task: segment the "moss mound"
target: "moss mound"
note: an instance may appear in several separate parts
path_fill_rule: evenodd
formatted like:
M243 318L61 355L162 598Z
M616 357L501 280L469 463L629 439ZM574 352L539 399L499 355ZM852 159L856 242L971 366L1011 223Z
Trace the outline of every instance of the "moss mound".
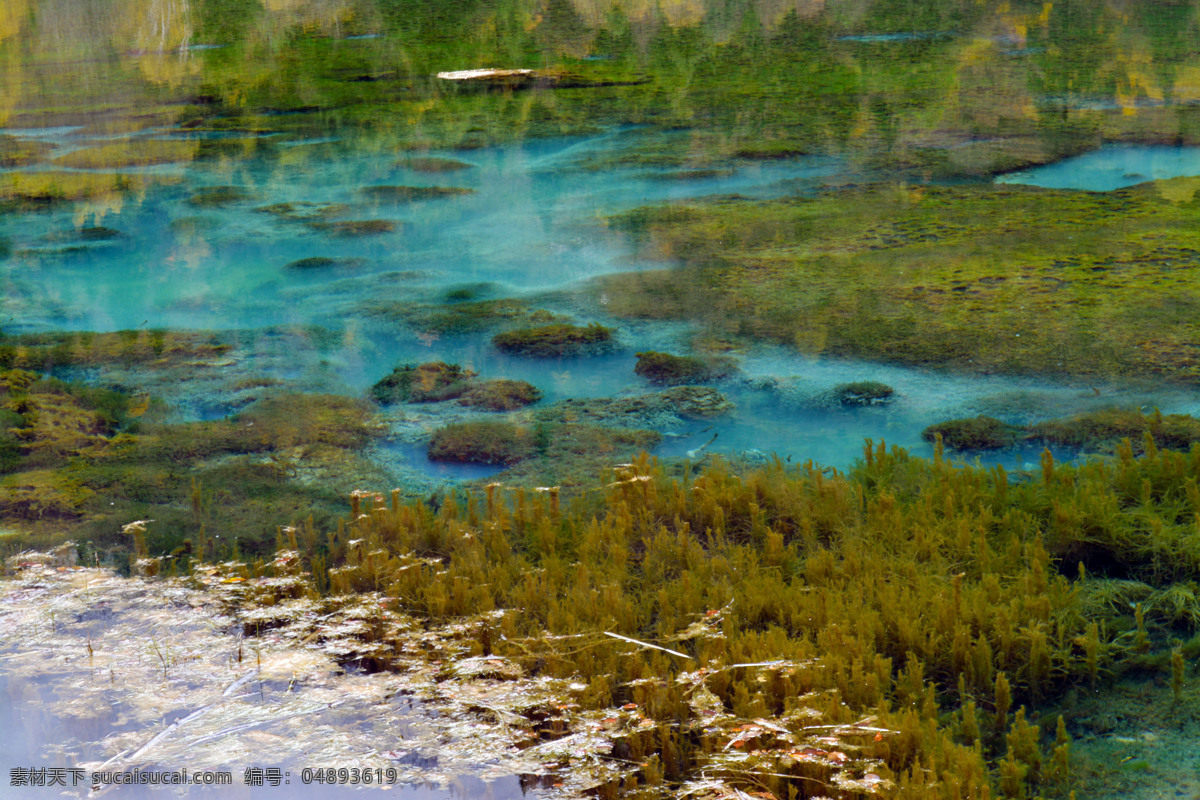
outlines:
M420 364L399 366L372 387L371 394L378 403L385 404L408 402L435 402L461 397L471 386L475 373L460 366L439 361Z
M474 168L474 165L454 159L434 157L412 157L397 162L398 166L406 167L419 172L432 173L442 173L455 172Z
M470 301L469 290L456 290L447 293L447 300L453 304L449 306L421 306L405 310L403 316L421 330L448 335L457 335L492 330L507 324L541 325L561 322L564 317L542 309L533 309L524 301L510 298Z
M330 268L336 266L340 263L337 259L326 257L314 256L291 261L285 265L285 269L305 270Z
M394 232L400 225L395 221L379 219L372 219L368 220L351 220L330 222L308 221L309 227L332 236L348 238L377 235Z
M583 326L560 323L501 332L493 337L493 344L501 351L517 355L540 358L555 358L597 354L612 348L614 330L595 323Z
M889 402L893 399L894 388L880 382L870 381L860 381L837 385L832 391L835 400L842 405L848 407L877 405Z
M436 461L464 462L500 465L507 465L531 458L537 454L536 436L532 430L509 422L486 420L452 424L439 429L433 434L428 451L428 459Z
M536 402L541 398L542 394L536 387L524 381L499 379L481 382L471 387L459 398L463 405L494 411L509 411L524 407Z
M253 199L253 195L245 189L235 186L214 186L194 193L186 200L190 205L202 208L219 208Z
M681 356L655 351L637 353L637 363L634 369L635 373L653 383L664 385L676 385L720 380L733 374L735 369L732 359L712 358L704 359L688 356Z
M922 433L922 438L928 441L935 441L939 435L944 445L953 449L965 451L997 449L1013 446L1021 437L1022 429L1012 426L992 417L980 415L976 417L950 420L929 426Z
M1147 436L1154 446L1184 451L1200 440L1200 420L1188 415L1154 413L1146 416L1137 410L1107 409L1073 416L1069 418L1039 423L1029 426L1029 436L1049 443L1084 449L1113 450L1122 439L1129 439L1135 452L1140 452L1146 447Z
M358 191L363 194L374 199L387 202L410 202L468 195L476 193L473 189L457 187L385 185L364 187Z

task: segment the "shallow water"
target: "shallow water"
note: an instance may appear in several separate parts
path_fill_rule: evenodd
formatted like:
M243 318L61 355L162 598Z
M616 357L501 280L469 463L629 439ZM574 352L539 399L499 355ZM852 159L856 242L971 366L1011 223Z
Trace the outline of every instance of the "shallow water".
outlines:
M1071 189L1096 192L1104 192L1148 182L1200 175L1200 147L1187 147L1144 145L1109 145L1094 151L1046 165L1006 174L996 178L996 183L1019 184L1058 189Z
M287 151L269 146L247 158L148 168L178 181L115 207L28 213L8 227L13 254L4 265L5 307L19 330L110 330L152 328L263 331L270 326L322 326L338 343L319 351L282 353L264 343L231 369L285 379L302 389L360 394L397 364L439 360L462 364L486 377L527 380L543 391L543 402L654 391L654 387L633 375L636 351L685 351L690 331L686 324L609 320L603 306L579 307L566 292L601 274L662 266L636 260L626 240L605 231L602 216L645 204L721 193L768 197L815 189L840 172L836 159L797 156L762 163L734 160L683 181L675 168L622 165L626 156L684 146L684 135L623 128L591 136L538 140L472 151L437 153L467 166L436 176L414 170L376 138L311 143L321 154L292 163ZM758 347L740 356L743 377L721 386L739 408L731 417L669 433L659 454L751 452L845 467L859 456L864 438L883 439L926 455L932 450L918 435L924 427L942 419L984 412L1018 422L1077 411L1082 407L1132 403L1181 412L1193 407L1191 398L1112 388L1095 404L1088 388L1027 379L960 377L889 366L813 358ZM619 348L609 355L548 361L503 355L490 344L490 332L438 336L403 321L403 309L417 303L454 309L445 294L458 288L474 299L523 298L531 305L617 326ZM344 238L262 209L289 202L302 214L333 208L330 219L385 219L398 225L394 232ZM216 419L238 410L238 403L185 376L168 390L185 419ZM881 379L897 388L897 400L877 408L843 409L829 402L828 391L840 382ZM391 453L434 480L454 481L487 476L493 468L432 464L410 443ZM363 186L457 186L475 193L413 201L364 195ZM36 132L65 151L91 143L74 128ZM214 207L194 203L198 191L233 185L241 194ZM333 260L317 268L288 267L293 262L314 256ZM1075 169L1090 175L1088 163L1120 160L1105 150ZM1006 453L995 459L1020 468L1028 454ZM80 238L80 229L109 228L103 240ZM1166 148L1150 148L1136 158L1163 161ZM1147 168L1125 149L1121 169ZM1013 393L1023 393L1016 404L1004 400Z
M169 797L210 798L246 797L359 798L381 786L351 786L337 775L332 783L312 779L318 768L357 766L381 773L389 796L418 800L513 799L533 796L515 774L484 780L478 762L465 771L449 748L433 751L427 746L438 716L404 693L382 687L378 676L343 674L331 664L266 642L246 643L246 664L228 660L243 642L225 630L231 620L213 614L211 598L190 606L184 595L113 578L96 569L85 582L60 572L40 581L0 582L0 603L5 607L4 637L0 642L0 748L5 753L6 783L11 791L43 792L53 785L59 797L113 797L158 800ZM128 784L92 787L97 773L178 773L186 769L191 780L218 780L222 785L159 786ZM22 787L12 782L11 769L58 769L61 783ZM255 786L243 780L247 768L278 769L278 782ZM237 692L221 694L237 675L256 677ZM413 781L414 770L438 775L432 782ZM170 625L153 607L169 607ZM297 716L307 721L302 729L292 727ZM498 766L502 753L485 762ZM302 747L287 745L309 737ZM334 692L314 700L313 693ZM442 742L455 738L446 730Z

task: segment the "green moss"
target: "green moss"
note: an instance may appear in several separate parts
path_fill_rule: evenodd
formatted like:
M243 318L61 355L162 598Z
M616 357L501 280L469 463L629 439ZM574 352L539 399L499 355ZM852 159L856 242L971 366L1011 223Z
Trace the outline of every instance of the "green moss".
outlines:
M584 326L560 323L505 331L494 336L492 342L501 351L512 354L540 358L555 358L597 354L611 348L613 344L613 329L594 323Z
M536 402L541 398L542 394L536 387L524 381L497 379L482 382L474 385L461 396L460 402L464 405L495 411L509 411L518 409Z
M316 256L299 259L292 261L285 265L285 269L297 269L301 270L329 268L335 266L339 263L336 259L325 257Z
M865 406L876 405L890 402L894 394L894 388L882 383L873 381L860 381L838 385L832 389L834 398L843 406Z
M318 222L332 216L341 215L351 208L345 204L296 202L297 203L281 203L258 207L254 211L268 214L283 220L303 223Z
M377 402L384 404L403 402L434 402L457 398L467 391L475 374L457 365L443 362L429 362L419 365L404 365L395 367L392 372L376 383L370 391Z
M473 189L457 187L388 185L363 187L359 191L363 194L380 201L389 202L409 202L467 195L476 193Z
M713 357L705 359L688 356L678 356L671 354L653 351L637 353L638 360L634 369L635 373L653 383L664 385L674 385L692 383L701 383L725 378L733 374L735 368L731 359Z
M1084 449L1113 451L1122 439L1129 439L1135 452L1141 452L1146 435L1150 435L1157 447L1186 450L1200 440L1200 421L1191 416L1178 414L1164 415L1157 413L1146 415L1135 409L1107 409L1081 414L1065 419L1051 420L1029 426L1029 436L1053 444Z
M35 163L44 158L52 150L49 146L39 142L21 139L7 135L0 135L0 167L11 168L25 166Z
M103 226L90 226L79 229L78 236L87 241L107 241L122 238L124 235L121 231L111 228Z
M102 364L154 364L159 366L176 365L182 362L211 361L224 357L233 346L212 333L139 329L134 331L102 332L55 332L9 335L0 339L0 369L16 368L43 371L66 366L94 366Z
M400 225L394 221L379 219L371 219L369 220L355 220L328 222L308 222L309 226L318 231L337 237L357 237L378 235L395 231Z
M1011 446L1022 438L1022 430L992 417L982 416L951 420L929 426L922 431L922 438L932 442L940 435L944 445L956 450L967 451L997 449Z
M398 166L406 167L419 172L434 173L440 173L455 172L474 168L474 165L454 159L434 157L420 157L414 156L397 162Z
M142 193L148 186L178 184L179 178L169 176L107 173L38 171L26 173L10 172L0 177L0 208L23 211L31 211L86 200L94 201L119 198L129 194Z
M533 430L509 422L493 421L474 421L448 425L435 431L428 448L428 458L437 461L466 462L509 465L534 456L538 450Z
M373 436L379 432L374 409L365 401L334 395L304 393L271 396L258 401L232 418L231 422L240 429L247 440L261 445L263 449L280 449L307 444L323 444L352 449L361 447Z
M235 186L214 186L195 192L187 198L186 202L193 206L204 208L219 208L237 203L246 202L253 199L253 195L245 189Z
M608 297L607 311L618 316L692 320L705 326L709 335L780 342L804 352L970 371L1122 378L1145 377L1185 383L1200 381L1188 320L1194 318L1192 272L1181 267L1200 260L1200 244L1192 229L1185 188L1157 184L1103 194L998 186L847 189L814 197L759 201L708 200L639 209L612 217L609 225L628 234L646 256L679 265L673 269L600 278L589 291ZM1094 222L1081 230L1079 220Z
M455 299L448 294L447 299L453 306L419 306L406 309L404 316L414 325L424 331L450 335L456 335L491 330L506 324L539 324L554 323L564 320L562 316L545 310L531 308L525 301L511 298L466 302Z

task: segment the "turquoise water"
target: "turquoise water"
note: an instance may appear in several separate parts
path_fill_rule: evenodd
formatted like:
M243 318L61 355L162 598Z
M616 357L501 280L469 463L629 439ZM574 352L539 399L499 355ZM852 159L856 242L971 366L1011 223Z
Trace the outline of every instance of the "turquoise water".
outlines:
M237 330L251 346L221 370L228 375L271 376L302 390L360 395L398 364L440 360L462 364L486 378L521 379L536 385L548 403L573 397L608 397L656 391L633 372L639 350L687 352L694 331L688 324L614 320L577 290L598 275L664 266L639 261L627 240L606 230L604 216L637 206L715 194L767 197L814 191L843 174L844 165L831 157L796 157L760 162L733 159L703 168L645 165L644 153L685 150L686 135L620 127L591 136L536 140L485 149L429 153L462 162L463 168L434 175L412 169L406 153L396 153L382 139L276 138L255 144L252 155L127 171L172 179L114 207L97 204L20 215L3 225L13 253L0 267L6 328L11 331L158 329ZM737 406L732 415L667 430L659 455L718 453L805 460L846 468L860 455L864 438L882 439L928 455L920 430L942 419L985 413L1016 422L1074 413L1087 407L1129 403L1187 412L1197 404L1187 395L1108 387L1098 400L1090 387L1035 380L938 374L891 366L806 357L764 346L737 355L740 373L719 387ZM617 327L618 348L607 355L549 361L503 355L490 344L491 330L455 335L431 334L403 315L412 304L444 305L450 290L466 291L473 299L517 298L583 322L598 321ZM173 403L180 419L216 419L237 411L253 398L232 395L203 371L155 378L148 374L66 374L151 392ZM1184 169L1190 156L1200 169L1200 152L1155 148L1113 148L1050 167L1091 189L1103 173ZM400 464L438 483L485 477L495 468L438 465L422 458L423 440L436 424L436 413L415 433L410 424L382 452L388 465ZM874 408L842 408L829 397L834 385L857 380L879 380L897 388L894 402ZM71 128L7 132L52 144L62 152L103 141ZM417 200L376 196L362 189L389 186L451 187L471 193ZM349 238L309 224L386 219L395 230ZM323 330L321 346L297 348L278 332L298 328ZM217 187L234 187L225 203L199 206L194 198ZM1018 469L1037 454L1006 453L988 458ZM288 264L313 256L331 260L324 266L299 269ZM285 202L294 205L291 218L266 210ZM1029 180L1052 181L1031 170ZM109 229L101 238L86 230Z
M1109 145L1097 150L1050 164L1006 174L995 179L997 183L1020 184L1059 189L1072 189L1097 192L1104 192L1157 180L1200 175L1200 148L1192 147L1141 145Z

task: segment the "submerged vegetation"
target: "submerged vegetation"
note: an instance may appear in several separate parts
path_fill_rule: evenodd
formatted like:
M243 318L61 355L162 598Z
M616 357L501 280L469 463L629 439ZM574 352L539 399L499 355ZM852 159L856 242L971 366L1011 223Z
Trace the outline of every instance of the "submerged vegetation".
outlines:
M372 387L371 394L376 401L384 405L403 402L412 403L436 402L457 399L464 405L495 411L510 411L536 402L542 395L537 388L524 381L502 379L479 381L475 373L458 365L441 362L428 362L423 364L398 366Z
M1177 414L1164 415L1157 411L1151 414L1129 409L1105 409L1080 414L1067 418L1049 420L1024 426L1011 425L989 416L949 420L929 426L923 432L922 437L931 442L938 438L949 448L966 451L1001 449L1022 442L1033 442L1066 447L1089 452L1117 452L1123 445L1135 453L1160 448L1185 451L1200 440L1200 420L1189 415Z
M612 217L611 225L641 244L643 254L676 262L676 268L599 278L594 290L609 298L608 311L629 317L694 320L718 335L775 341L808 353L969 371L1071 376L1081 378L1151 378L1192 385L1200 380L1200 362L1190 324L1199 254L1193 235L1197 206L1174 192L1182 178L1104 194L1015 187L872 187L776 200L720 199L638 209Z
M681 356L655 351L637 352L637 362L634 368L635 373L653 383L663 385L675 385L708 382L728 377L735 371L732 360L720 357L704 358L689 356Z
M596 323L581 327L563 322L535 327L514 329L496 334L491 341L502 352L518 355L539 358L557 358L597 354L612 349L614 345L612 329Z

